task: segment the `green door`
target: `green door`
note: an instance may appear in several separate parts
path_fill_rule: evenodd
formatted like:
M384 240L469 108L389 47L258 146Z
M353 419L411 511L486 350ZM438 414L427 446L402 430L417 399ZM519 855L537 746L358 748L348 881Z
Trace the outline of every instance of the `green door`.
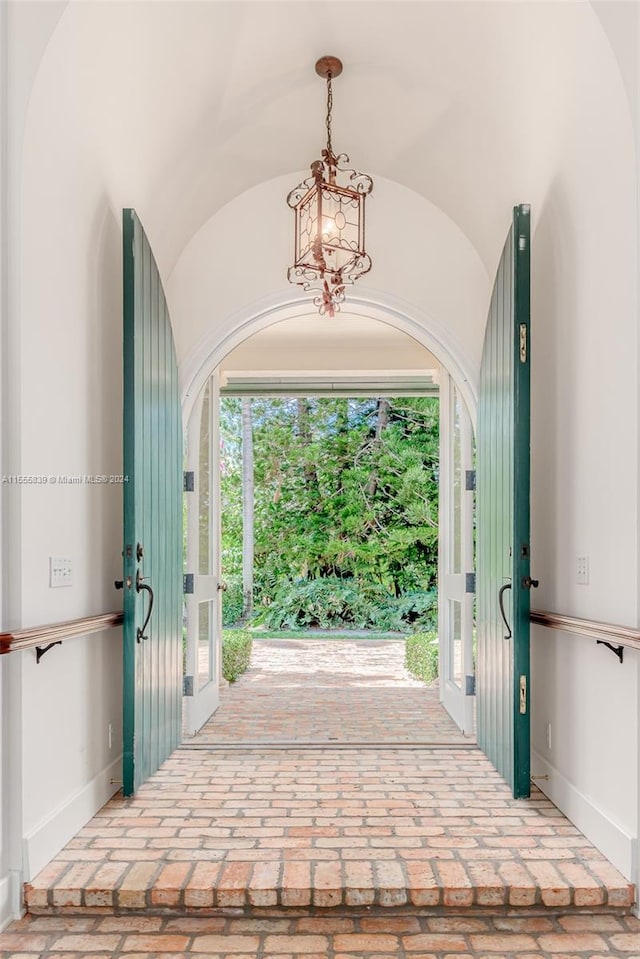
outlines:
M134 210L123 210L124 360L124 525L123 793L130 796L173 751L181 739L182 672L182 426L176 357L170 319L159 274L148 240Z
M530 209L527 204L514 208L512 225L502 253L489 310L481 368L477 443L477 742L510 786L515 798L527 797L530 791L529 638L530 581L529 514L530 462Z

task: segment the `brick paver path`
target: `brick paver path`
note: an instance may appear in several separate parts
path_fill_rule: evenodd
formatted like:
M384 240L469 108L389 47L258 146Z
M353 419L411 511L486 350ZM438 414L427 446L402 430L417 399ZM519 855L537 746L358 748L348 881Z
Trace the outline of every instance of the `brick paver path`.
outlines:
M437 683L428 687L413 678L404 668L404 641L360 640L260 640L254 641L251 669L229 688L223 690L221 704L213 718L195 738L197 743L270 743L281 742L304 743L468 743L474 740L463 736L440 704Z
M185 909L366 906L483 907L628 907L633 900L632 887L535 787L530 800L512 800L509 789L478 748L333 749L178 750L132 799L113 798L43 872L26 892L29 911L65 909Z
M634 918L603 915L514 918L452 917L422 917L398 914L379 917L186 918L134 917L82 918L25 918L0 936L0 956L15 959L38 957L45 959L116 959L178 959L185 955L211 959L413 959L610 959L637 959L640 954L640 921Z

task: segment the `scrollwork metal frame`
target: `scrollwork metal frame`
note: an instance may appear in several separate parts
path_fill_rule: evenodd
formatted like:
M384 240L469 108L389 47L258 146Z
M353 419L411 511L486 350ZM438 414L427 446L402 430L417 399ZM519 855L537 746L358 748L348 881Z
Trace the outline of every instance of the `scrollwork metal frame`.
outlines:
M311 176L307 177L288 194L287 203L295 211L295 252L294 263L288 270L288 282L302 286L305 291L318 291L313 302L321 314L333 317L345 298L345 286L351 284L371 270L372 262L365 249L365 199L373 191L372 177L351 168L348 154L334 154L331 142L332 77L330 71L325 73L328 87L327 108L327 146L322 152L322 158L311 163ZM357 232L357 240L344 242L341 236L328 238L323 231L323 200L330 197L342 197L357 210L357 224L351 224ZM302 250L302 219L313 203L316 208L315 225L313 230L306 229L308 240ZM338 264L338 253L349 254ZM321 63L332 58L323 58L316 66L316 72Z

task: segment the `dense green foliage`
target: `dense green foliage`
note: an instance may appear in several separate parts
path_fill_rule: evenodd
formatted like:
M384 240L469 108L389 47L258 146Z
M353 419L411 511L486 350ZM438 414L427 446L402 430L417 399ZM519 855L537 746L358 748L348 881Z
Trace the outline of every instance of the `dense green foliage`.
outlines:
M378 628L410 630L435 625L438 521L438 400L425 397L391 399L253 399L252 405L255 470L255 604L258 619L270 628L302 626ZM222 402L223 571L229 587L224 597L225 624L235 623L242 608L241 413L240 400L226 398Z
M222 675L228 682L233 683L247 670L250 664L252 649L252 635L246 630L223 630L222 647Z
M367 628L384 631L405 629L408 622L431 618L435 601L435 593L431 591L409 593L395 597L381 584L361 582L355 577L343 579L332 576L285 584L276 592L273 601L260 613L260 621L269 629L287 629L295 626L327 628L348 626L355 629Z
M438 678L438 652L439 648L437 634L433 631L421 633L416 633L406 638L405 643L405 667L414 677L428 683Z

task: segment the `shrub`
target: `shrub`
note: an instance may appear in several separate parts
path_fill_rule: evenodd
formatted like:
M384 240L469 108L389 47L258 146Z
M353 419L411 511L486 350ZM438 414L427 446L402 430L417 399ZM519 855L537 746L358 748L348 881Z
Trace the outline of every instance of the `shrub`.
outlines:
M241 577L226 577L227 587L222 596L222 610L223 626L232 626L239 621L242 616L243 610L243 590Z
M416 633L406 638L405 643L405 667L414 677L428 684L438 678L438 657L439 647L437 634L433 631L428 632Z
M247 630L223 630L222 651L222 675L228 682L233 683L249 668L252 649L252 636Z
M259 615L259 620L270 629L291 629L297 627L315 627L328 628L339 625L360 626L359 603L358 591L354 588L353 581L327 577L284 584L278 589L272 602Z
M370 620L370 625L377 629L403 631L415 630L421 628L425 630L433 629L437 616L437 608L436 595L433 591L417 591L403 594L397 597L387 595L385 599L372 602L369 614Z
M257 620L270 629L294 629L298 627L347 628L407 631L411 628L432 626L436 610L435 593L428 591L408 593L396 598L381 584L360 582L357 578L320 577L315 579L283 583L277 590L268 606L258 613Z

